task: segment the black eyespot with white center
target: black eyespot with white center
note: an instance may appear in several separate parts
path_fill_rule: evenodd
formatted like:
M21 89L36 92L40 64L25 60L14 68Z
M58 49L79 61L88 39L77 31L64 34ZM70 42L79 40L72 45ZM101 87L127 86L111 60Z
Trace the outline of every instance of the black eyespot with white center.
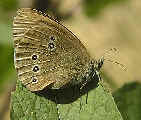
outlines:
M50 36L50 40L53 41L55 40L55 37L54 36Z
M34 66L33 71L35 72L39 71L39 67L38 66Z
M37 83L38 81L38 79L34 77L32 79L32 83Z
M51 50L55 48L55 46L53 42L49 42L51 43L48 43L48 48Z
M32 60L37 60L37 55L33 55L32 58Z

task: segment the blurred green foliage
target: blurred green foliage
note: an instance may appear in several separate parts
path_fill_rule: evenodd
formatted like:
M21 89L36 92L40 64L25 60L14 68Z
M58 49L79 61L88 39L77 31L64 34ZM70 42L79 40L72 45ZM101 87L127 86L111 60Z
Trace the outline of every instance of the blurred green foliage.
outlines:
M13 52L12 41L12 37L11 32L12 34L11 27L10 28L9 24L6 24L0 23L0 37L1 35L0 40L0 77L1 75L0 82L0 91L4 88L2 87L4 83L8 80L11 80L14 72L13 59Z
M4 10L5 11L9 11L15 9L17 6L17 0L0 0L0 8Z
M1 75L0 82L0 89L2 84L3 86L4 81L8 79L9 79L10 75L13 71L13 58L12 60L13 51L11 47L5 45L4 47L4 45L0 45L0 52L1 56L0 63L0 69L1 67L0 72L0 77Z
M83 2L83 6L85 13L88 17L94 17L98 15L102 12L103 9L104 11L104 8L112 4L112 7L114 5L128 1L130 0L84 0Z
M11 14L16 8L18 4L18 0L0 0L0 16L1 14L0 21L0 77L1 75L0 80L0 92L1 92L6 89L4 89L5 84L9 84L8 83L13 81L14 79L15 81L15 75L13 56L14 52L13 54L12 35L12 22L13 16L12 18Z
M134 83L127 84L125 85L114 93L113 96L114 94L114 98L118 108L124 120L141 120L141 84L136 82L132 82Z

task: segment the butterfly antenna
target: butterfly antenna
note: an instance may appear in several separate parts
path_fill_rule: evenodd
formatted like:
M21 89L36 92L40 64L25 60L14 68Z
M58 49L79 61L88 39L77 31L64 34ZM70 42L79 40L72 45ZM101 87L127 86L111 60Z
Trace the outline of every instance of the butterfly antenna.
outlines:
M121 63L120 62L109 59L105 59L108 61L114 63L112 64L116 64L119 65L124 71L128 71L127 70L126 66Z
M104 54L101 59L103 59L104 62L105 60L111 62L111 63L119 65L125 72L127 70L126 66L119 62L114 60L111 59L113 58L107 58L106 56L112 55L111 54L111 52L115 54L119 53L117 48L112 48L110 49L104 53Z
M110 52L115 54L119 53L117 48L111 48L105 52L103 56L104 58L106 55L110 55Z

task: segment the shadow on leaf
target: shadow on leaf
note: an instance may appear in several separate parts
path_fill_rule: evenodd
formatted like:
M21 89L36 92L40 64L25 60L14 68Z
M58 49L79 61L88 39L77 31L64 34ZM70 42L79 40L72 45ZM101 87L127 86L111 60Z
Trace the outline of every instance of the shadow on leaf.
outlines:
M82 84L80 84L73 86L69 86L69 85L64 88L55 90L47 88L46 88L43 90L35 93L37 94L37 95L45 97L45 98L53 101L58 104L67 104L72 102L76 100L82 96L83 95L87 93L89 92L87 91L89 91L96 88L98 85L98 79L96 75L93 79L92 78L90 82L88 82L81 90L80 88Z

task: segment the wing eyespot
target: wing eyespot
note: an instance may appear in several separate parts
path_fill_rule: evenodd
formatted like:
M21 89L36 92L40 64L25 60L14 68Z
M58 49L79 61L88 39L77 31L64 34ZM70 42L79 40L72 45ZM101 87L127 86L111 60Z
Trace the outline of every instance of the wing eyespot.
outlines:
M55 48L55 47L54 43L50 42L52 43L48 43L48 48L51 50Z
M37 55L33 55L32 58L32 60L37 60L38 56L37 58Z
M38 79L34 77L32 79L32 83L38 83Z
M39 71L39 67L38 66L34 66L33 69L34 73L35 72Z
M51 35L49 38L48 47L49 52L50 51L54 51L56 47L55 42L56 39L55 36Z
M55 37L54 36L50 36L50 40L53 41L55 40Z

